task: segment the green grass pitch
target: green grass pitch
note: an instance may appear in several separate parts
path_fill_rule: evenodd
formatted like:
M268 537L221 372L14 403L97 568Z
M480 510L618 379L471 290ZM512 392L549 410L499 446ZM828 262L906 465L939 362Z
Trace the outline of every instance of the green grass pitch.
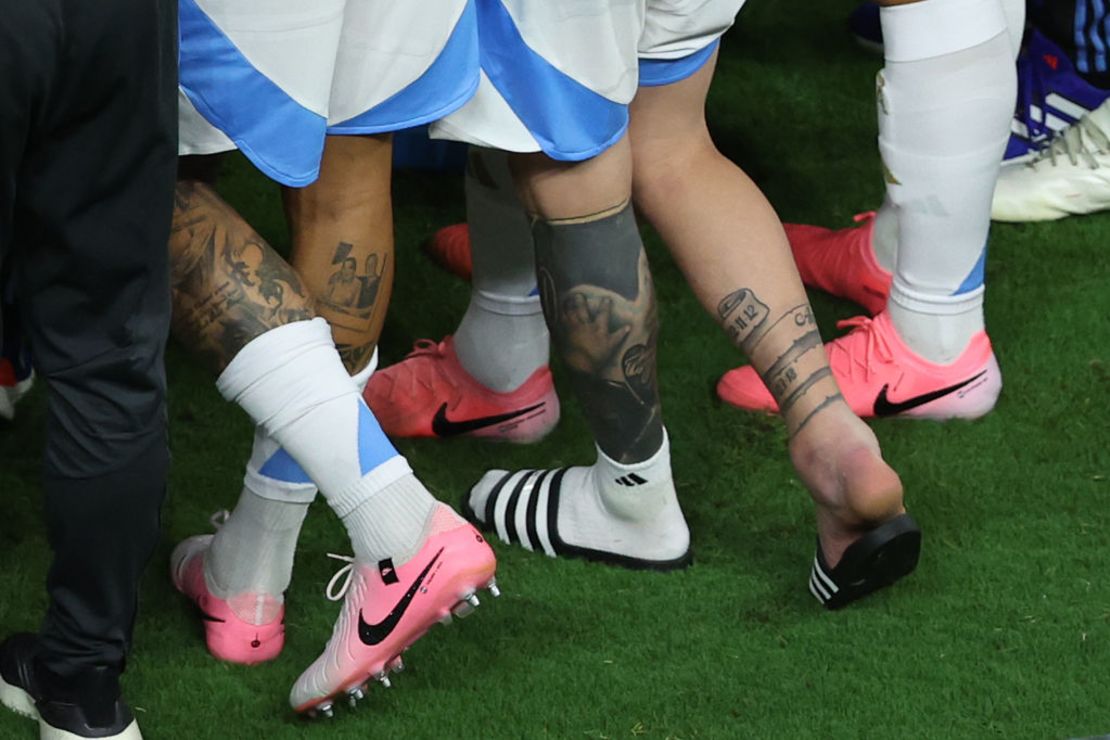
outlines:
M305 527L289 599L287 649L277 662L253 668L223 666L205 652L199 620L167 580L168 551L182 537L207 530L209 513L234 505L252 435L245 415L220 400L209 376L176 347L169 354L173 467L163 542L148 573L126 691L149 738L666 738L982 738L1066 738L1110 731L1110 214L1045 225L994 226L988 271L987 320L1004 374L1005 389L996 411L978 423L875 422L886 456L904 478L908 506L926 531L922 565L908 581L840 613L825 613L806 590L815 534L809 498L792 474L779 421L741 413L712 399L712 382L741 359L696 303L656 235L645 233L662 306L660 377L678 487L692 528L696 561L685 573L652 574L560 561L497 545L503 597L449 628L436 628L406 655L407 668L389 692L376 686L356 713L339 706L335 720L312 723L296 720L286 704L287 689L323 646L338 608L322 594L335 564L324 553L346 549L341 527L323 504L316 503ZM881 200L872 79L881 61L856 47L844 29L852 0L798 3L760 0L746 8L725 41L709 111L718 145L756 178L784 219L838 226ZM385 364L401 359L413 340L451 332L466 304L468 287L430 265L416 247L429 232L463 217L462 182L451 175L399 174L396 185L398 270L394 304L381 348ZM15 425L1 429L0 632L35 628L45 601L42 585L49 556L39 512L37 477L44 405L40 391L22 405ZM559 374L566 416L551 437L531 447L494 446L474 441L401 441L398 445L433 491L454 504L487 467L556 466L590 461L591 438ZM276 188L237 160L223 183L224 194L281 250L287 245ZM826 338L855 307L816 293L812 299ZM32 724L0 711L0 738L32 738Z

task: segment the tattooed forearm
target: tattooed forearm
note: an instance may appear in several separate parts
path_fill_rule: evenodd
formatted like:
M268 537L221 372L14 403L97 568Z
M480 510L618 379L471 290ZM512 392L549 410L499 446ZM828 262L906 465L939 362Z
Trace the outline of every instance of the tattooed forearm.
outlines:
M225 203L207 186L192 182L179 182L176 189L173 226L170 241L172 266L173 330L178 339L203 356L211 367L219 373L246 343L276 326L313 317L311 303L295 271L278 255Z

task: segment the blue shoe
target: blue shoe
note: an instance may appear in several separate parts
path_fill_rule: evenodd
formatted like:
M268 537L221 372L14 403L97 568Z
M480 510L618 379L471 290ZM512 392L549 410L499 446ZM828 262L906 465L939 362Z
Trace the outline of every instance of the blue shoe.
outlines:
M1026 43L1017 61L1018 90L1017 105L1012 125L1012 132L1004 157L1004 164L1029 160L1040 150L1049 144L1055 135L1101 105L1110 95L1110 91L1096 87L1085 81L1077 72L1073 63L1062 50L1035 28L1030 28L1026 38Z
M880 7L877 2L870 1L862 3L853 10L849 17L849 29L856 40L862 47L880 54L883 52L883 39L880 21Z
M15 403L29 391L33 383L33 373L31 363L30 352L20 330L13 309L7 304L0 306L0 368L0 419L13 420Z

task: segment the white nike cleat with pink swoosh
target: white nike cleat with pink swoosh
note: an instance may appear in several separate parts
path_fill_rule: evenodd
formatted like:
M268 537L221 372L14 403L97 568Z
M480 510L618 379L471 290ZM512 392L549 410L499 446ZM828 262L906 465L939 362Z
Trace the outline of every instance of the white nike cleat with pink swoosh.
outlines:
M402 669L401 654L437 622L449 623L452 615L465 616L478 605L477 589L488 588L495 597L499 593L495 584L496 559L485 539L447 505L437 504L429 517L423 545L414 557L399 565L388 559L373 564L345 558L350 564L337 573L329 587L329 599L344 598L343 607L323 654L299 677L290 694L290 704L299 713L331 715L335 700L345 698L353 705L364 696L367 682L376 680L389 687L388 673ZM331 592L342 574L350 574L337 595Z

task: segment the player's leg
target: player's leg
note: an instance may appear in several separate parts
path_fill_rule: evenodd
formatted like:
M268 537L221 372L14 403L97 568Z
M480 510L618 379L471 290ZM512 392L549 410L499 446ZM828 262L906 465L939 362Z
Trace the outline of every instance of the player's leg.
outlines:
M927 0L883 8L887 64L878 82L880 138L889 199L875 221L860 229L799 240L797 233L790 234L802 277L823 272L827 287L876 284L894 269L892 299L874 321L862 318L844 324L858 329L829 345L830 363L849 405L859 414L974 418L991 410L1002 383L982 322L982 282L991 195L1005 141L1014 92L1014 38L1007 29L1007 15L997 0ZM724 399L750 409L775 407L750 370L728 373L719 387ZM881 353L867 352L876 341L885 349ZM895 249L882 246L892 234ZM858 287L848 295L862 301Z
M559 420L559 405L548 364L549 338L537 291L530 221L516 194L505 153L472 146L466 174L468 240L473 246L473 276L470 303L455 333L436 344L420 345L408 358L376 374L367 386L366 399L390 435L451 437L464 434L520 442L532 442L544 436Z
M320 177L313 183L301 188L283 187L283 199L293 241L291 263L314 299L316 314L328 320L345 366L354 376L368 366L374 354L392 291L394 268L394 242L391 192L392 152L391 133L368 136L327 136L320 166Z
M847 407L832 376L803 287L797 275L780 222L766 199L738 167L718 152L709 135L704 116L705 98L714 72L715 54L695 74L672 84L641 87L631 106L630 136L634 155L634 193L637 206L663 237L702 305L717 319L732 340L749 358L777 399L790 435L791 458L817 504L818 529L824 563L834 571L846 549L864 536L902 514L902 488L897 475L883 461L874 435ZM917 551L911 547L901 565L908 573L916 561ZM888 576L859 569L850 580L882 578Z
M535 215L532 229L543 310L558 353L564 360L598 448L595 465L554 470L490 471L473 487L468 504L473 516L496 530L501 538L553 556L570 555L637 567L668 568L684 566L689 560L689 533L677 501L670 469L669 444L662 420L656 377L657 309L650 272L630 202L631 154L626 136L613 146L585 163L557 162L542 154L516 155L513 168L527 207Z
M312 317L311 298L296 272L253 232L205 184L179 183L171 248L173 253L174 335L205 358L219 374L218 387L225 397L240 404L273 442L275 452L259 469L265 475L268 465L298 482L315 482L348 531L359 569L386 563L411 582L436 557L428 548L437 543L445 548L441 578L423 609L447 610L465 594L493 577L493 556L479 539L480 552L471 552L475 544L452 510L434 500L382 433L339 358L326 321ZM337 690L356 690L370 674L382 674L390 660L403 650L404 630L384 631L382 644L396 649L357 676L339 676ZM306 699L306 709L327 699L332 691ZM415 605L408 619L427 619Z
M158 540L168 461L163 354L169 323L167 241L175 163L175 27L171 3L115 1L91 7L58 3L6 4L0 15L0 61L5 79L0 127L9 138L6 116L20 110L27 126L16 189L0 208L14 216L14 251L11 255L23 328L34 347L37 372L46 387L48 413L43 475L47 530L54 556L47 578L49 606L39 634L10 637L0 648L0 701L40 721L42 737L139 737L133 716L120 697L119 680L131 642L141 576ZM33 96L10 107L7 95L40 85ZM7 173L4 145L0 145L0 179ZM0 233L0 253L5 251L8 233ZM33 62L19 55L33 50Z

